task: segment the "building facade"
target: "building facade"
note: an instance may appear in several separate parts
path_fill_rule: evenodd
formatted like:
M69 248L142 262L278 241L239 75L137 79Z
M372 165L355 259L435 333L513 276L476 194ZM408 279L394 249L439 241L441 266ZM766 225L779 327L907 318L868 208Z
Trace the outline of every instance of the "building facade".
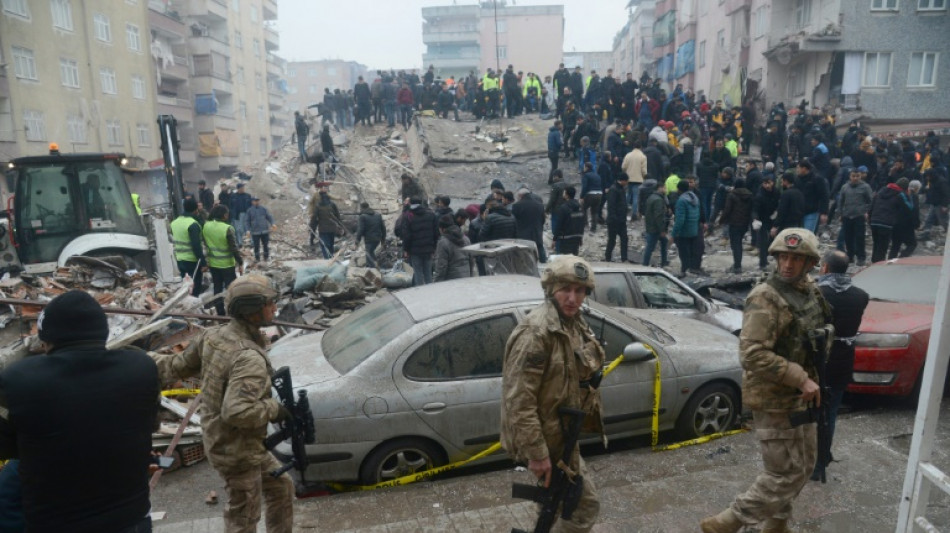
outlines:
M286 76L288 91L285 114L292 117L294 110L303 113L308 106L322 102L324 90L328 89L332 92L338 88L342 91L351 90L361 75L370 84L376 74L371 75L367 67L354 61L338 60L288 62L286 66Z
M435 67L436 75L443 78L453 76L457 78L467 75L472 71L481 74L489 68L504 70L510 64L518 71L543 73L553 73L561 62L564 34L563 5L531 6L510 5L504 0L482 2L478 5L459 5L422 8L423 23L423 43L427 48L422 58L424 69L431 65Z
M3 0L0 18L0 120L0 159L48 154L48 144L55 141L63 152L123 152L129 157L131 166L140 167L160 155L156 118L156 76L149 59L149 24L145 7L140 3L88 0L81 2L66 0L37 1Z

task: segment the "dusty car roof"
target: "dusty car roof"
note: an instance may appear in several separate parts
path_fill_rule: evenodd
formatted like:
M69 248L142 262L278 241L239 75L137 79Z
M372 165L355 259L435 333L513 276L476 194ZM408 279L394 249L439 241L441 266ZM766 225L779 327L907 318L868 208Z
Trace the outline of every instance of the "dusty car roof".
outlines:
M934 265L938 266L942 265L943 257L941 256L912 256L904 258L882 262L883 264L892 265L915 265L930 266Z
M540 300L543 296L539 278L517 275L500 275L452 280L394 292L392 293L405 307L417 323L434 317L467 309L473 309L521 301Z
M663 269L630 263L590 262L591 266L597 271L623 271L646 272L664 272Z

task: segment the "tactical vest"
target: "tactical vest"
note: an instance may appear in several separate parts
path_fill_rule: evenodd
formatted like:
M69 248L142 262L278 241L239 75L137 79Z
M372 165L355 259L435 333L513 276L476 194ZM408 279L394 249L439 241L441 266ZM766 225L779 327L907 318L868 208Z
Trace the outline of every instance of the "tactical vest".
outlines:
M189 228L194 224L199 224L193 217L181 215L170 224L174 246L176 260L188 262L197 262L197 257L192 248L189 233Z
M233 253L230 251L227 239L227 233L231 226L224 222L214 220L206 223L203 228L202 233L205 243L208 247L207 262L209 267L216 268L225 268L234 267L236 263Z
M816 372L814 362L806 340L808 331L822 328L830 322L831 316L830 308L817 288L813 286L805 293L798 291L788 284L778 281L773 274L765 282L778 293L788 305L790 310L795 318L790 325L790 331L778 338L774 348L774 352L787 359L800 365L813 377Z

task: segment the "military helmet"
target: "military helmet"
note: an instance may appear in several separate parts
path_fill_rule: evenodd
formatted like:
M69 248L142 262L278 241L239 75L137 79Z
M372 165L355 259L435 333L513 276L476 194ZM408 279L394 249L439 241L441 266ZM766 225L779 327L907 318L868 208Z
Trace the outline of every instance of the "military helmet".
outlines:
M553 259L543 273L541 279L541 284L546 294L550 295L564 286L571 284L580 284L586 287L588 294L594 289L594 273L589 263L580 257L573 255L562 255Z
M782 252L797 254L812 258L816 261L820 261L819 248L819 242L815 234L808 230L803 228L787 228L780 232L775 238L769 247L768 251L771 256Z
M229 316L236 317L242 317L260 310L270 301L276 300L278 294L267 277L260 275L247 275L239 278L230 284L225 297L225 305Z

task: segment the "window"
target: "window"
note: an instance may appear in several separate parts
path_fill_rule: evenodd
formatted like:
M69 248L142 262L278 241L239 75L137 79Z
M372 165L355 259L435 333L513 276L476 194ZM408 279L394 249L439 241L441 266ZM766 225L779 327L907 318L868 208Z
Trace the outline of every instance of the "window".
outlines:
M879 10L898 11L898 0L872 0L871 5L871 11Z
M931 10L946 10L946 0L918 0L918 10L924 11Z
M245 135L242 138L242 153L249 154L250 152L250 140L249 136Z
M492 377L501 375L505 344L516 324L514 316L507 314L469 323L437 335L429 340L409 357L403 366L403 373L409 379L420 381L437 381Z
M66 87L76 88L80 87L78 64L75 60L64 58L60 58L60 68L62 85Z
M14 123L11 103L9 98L4 98L0 97L0 141L11 142L15 141Z
M796 0L794 11L795 15L796 27L801 28L808 26L811 21L812 0Z
M105 94L110 94L114 95L117 94L117 86L115 72L112 68L100 68L100 77L102 88L102 92Z
M234 35L234 43L235 47L239 49L243 49L243 43L241 31L235 30Z
M242 119L246 119L247 117L247 106L246 102L242 101L240 102L239 103L239 114Z
M333 76L337 75L337 71L336 67L331 66L327 66L329 67L326 67L326 74L329 76Z
M671 279L663 275L645 274L636 273L635 277L639 286L647 307L653 309L692 309L697 306L693 295Z
M294 68L288 68L287 72L287 76L292 78L295 77L296 77L296 69Z
M887 52L870 52L865 54L863 85L865 87L885 87L889 85L891 53Z
M505 46L497 46L496 50L497 58L500 59L507 59L507 47Z
M255 88L259 90L263 88L263 79L261 74L259 73L255 73Z
M255 38L252 42L252 50L255 56L256 57L260 57L260 42L259 40Z
M251 4L249 12L249 18L251 22L257 22L258 18L258 11L256 6Z
M137 75L133 75L131 79L132 83L132 96L137 99L144 100L146 96L145 93L145 81L144 77Z
M699 47L698 55L699 59L699 67L701 68L705 66L706 60L706 41L704 40L700 42Z
M71 31L74 29L72 20L71 5L69 0L50 0L53 25L56 28Z
M241 0L232 0L232 7L233 11L238 12L240 11L240 8Z
M725 49L726 45L725 34L725 29L720 29L717 33L717 45L720 50Z
M6 13L28 19L31 17L27 7L28 0L2 0L3 10Z
M259 104L257 112L258 116L258 120L260 123L264 123L266 115L265 114L264 108L261 104L260 106Z
M243 66L238 66L237 69L236 74L237 82L242 85L246 84L245 83L245 72Z
M313 85L309 85L308 88L308 92L311 94L317 94L318 90L317 91L317 86Z
M138 52L142 50L141 43L140 35L138 26L131 24L127 24L126 29L128 45L128 48L132 51Z
M260 137L259 140L260 154L262 155L266 155L267 153L267 139L264 137Z
M121 121L117 120L106 120L107 140L108 145L113 146L122 146L122 132Z
M37 80L37 71L33 51L29 49L13 46L12 53L14 60L14 71L17 78Z
M24 110L24 126L27 141L45 141L47 137L46 135L44 114L42 112L33 110Z
M753 37L756 38L762 37L768 29L769 24L768 15L768 10L767 6L761 6L754 12L753 29Z
M917 52L911 54L909 68L907 86L931 87L935 86L935 73L938 54L935 52Z
M593 295L595 301L611 307L637 307L631 289L624 273L620 272L612 272L610 273L601 273L597 274L597 281Z
M805 95L806 72L804 64L799 64L789 69L789 72L787 82L787 97L792 98Z
M94 29L96 38L101 41L106 42L111 42L111 30L109 18L102 14L94 14Z
M82 116L71 114L67 116L67 122L68 138L71 143L82 144L87 143L87 134L86 123Z
M308 76L311 77L316 77L317 75L317 69L312 67L308 69Z
M618 327L609 321L605 321L603 317L591 314L584 317L591 329L597 337L601 337L601 332L608 361L621 354L626 346L639 340L632 335L627 331Z
M496 29L498 33L506 33L507 31L507 20L501 19L503 20L498 20L496 24Z
M138 142L138 146L142 147L146 147L150 146L150 129L149 125L140 123L136 125Z

